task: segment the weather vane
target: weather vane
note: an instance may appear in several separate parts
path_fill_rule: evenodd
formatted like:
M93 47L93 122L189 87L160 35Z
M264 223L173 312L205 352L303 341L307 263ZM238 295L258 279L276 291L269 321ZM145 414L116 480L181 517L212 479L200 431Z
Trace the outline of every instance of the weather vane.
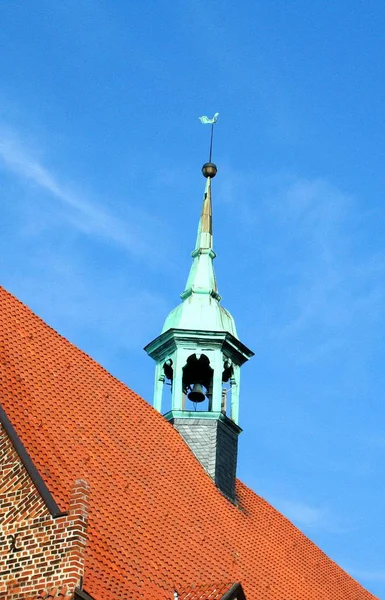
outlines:
M211 126L210 150L209 155L209 163L211 163L212 159L213 138L214 124L217 122L219 114L217 111L211 119L206 116L202 116L198 119L204 124L210 124Z

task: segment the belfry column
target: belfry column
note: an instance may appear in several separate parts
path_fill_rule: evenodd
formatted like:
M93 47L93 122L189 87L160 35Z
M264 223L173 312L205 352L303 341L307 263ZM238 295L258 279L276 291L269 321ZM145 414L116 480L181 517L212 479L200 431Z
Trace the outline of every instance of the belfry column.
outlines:
M223 361L223 357L221 353L216 353L213 363L214 374L213 379L212 409L213 412L221 412L222 408L222 383Z
M162 401L163 387L165 379L165 375L163 371L162 364L158 363L155 369L155 374L154 397L154 408L160 412L161 412Z

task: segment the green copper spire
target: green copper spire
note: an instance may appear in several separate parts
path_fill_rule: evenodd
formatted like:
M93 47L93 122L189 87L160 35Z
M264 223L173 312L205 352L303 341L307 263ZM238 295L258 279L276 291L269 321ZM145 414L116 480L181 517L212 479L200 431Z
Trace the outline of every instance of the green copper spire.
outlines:
M229 312L220 305L221 298L218 291L214 269L213 260L216 256L213 247L212 222L212 205L211 182L216 173L217 169L213 163L206 163L201 170L207 179L203 200L202 212L199 222L195 248L192 253L193 263L190 270L185 289L181 295L183 302L170 313L165 322L162 332L172 328L202 330L227 331L237 337L235 323Z
M213 248L212 221L211 181L209 176L206 183L201 216L199 221L198 230L195 248L192 253L193 261L184 291L180 296L184 300L194 293L199 294L208 294L220 301L214 270L213 263L215 256Z

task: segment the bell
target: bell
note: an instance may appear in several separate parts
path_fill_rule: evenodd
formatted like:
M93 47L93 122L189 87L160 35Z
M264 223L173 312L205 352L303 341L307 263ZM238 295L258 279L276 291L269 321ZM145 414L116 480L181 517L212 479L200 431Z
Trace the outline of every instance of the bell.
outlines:
M200 402L204 401L205 397L205 395L203 391L203 386L199 383L195 383L192 389L188 395L188 399L194 402Z

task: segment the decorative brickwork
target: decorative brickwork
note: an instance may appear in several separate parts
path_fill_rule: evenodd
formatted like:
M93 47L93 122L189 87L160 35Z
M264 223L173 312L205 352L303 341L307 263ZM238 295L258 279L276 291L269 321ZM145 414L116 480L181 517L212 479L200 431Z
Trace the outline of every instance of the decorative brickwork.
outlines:
M0 485L0 600L40 600L48 598L58 598L58 600L71 600L84 572L84 553L86 541L86 528L88 491L86 483L80 479L75 482L67 515L53 518L34 485L4 430L0 427L0 466L1 470Z

